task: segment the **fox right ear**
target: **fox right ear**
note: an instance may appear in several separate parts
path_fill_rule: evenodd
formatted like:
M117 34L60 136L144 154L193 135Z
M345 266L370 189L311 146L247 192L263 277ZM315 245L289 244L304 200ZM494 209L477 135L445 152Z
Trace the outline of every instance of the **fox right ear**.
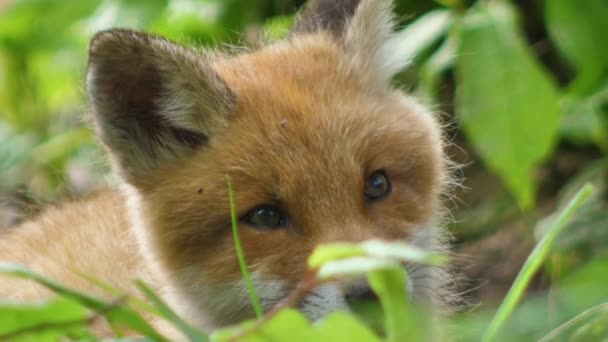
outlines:
M354 14L361 0L309 0L305 8L298 17L293 32L296 33L309 33L321 30L329 31L338 36L345 30L347 23Z
M393 12L393 2L389 0L309 0L308 4L298 17L292 33L296 35L321 33L329 33L336 41L340 43L355 68L361 71L368 79L369 84L384 90L389 85L391 77L408 65L408 61L404 56L394 32L395 20Z
M87 76L87 92L91 104L98 135L107 148L117 172L126 181L137 186L145 184L151 174L164 165L192 152L206 143L209 136L226 125L235 101L233 94L215 72L202 54L155 36L126 30L112 30L99 33L91 40Z

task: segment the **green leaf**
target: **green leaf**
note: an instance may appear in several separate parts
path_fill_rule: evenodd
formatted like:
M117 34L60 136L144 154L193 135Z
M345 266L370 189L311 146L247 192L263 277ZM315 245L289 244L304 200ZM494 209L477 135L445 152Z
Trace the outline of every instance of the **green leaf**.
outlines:
M594 88L598 83L608 75L608 44L604 44L608 30L608 3L604 0L585 0L581 1L565 0L546 0L544 15L548 31L554 43L567 60L573 65L577 72L577 76L571 87L571 91L578 94L586 93Z
M392 47L398 51L395 55L407 60L412 60L418 56L421 52L428 48L437 41L440 37L444 35L452 22L451 12L448 10L441 9L431 11L423 15L408 25L395 35Z
M295 310L291 309L283 309L271 319L256 327L256 322L252 321L247 321L236 326L225 328L215 332L212 336L212 341L229 341L250 342L282 341L287 339L294 342L301 342L312 341L313 331L311 324L302 314Z
M315 269L322 267L329 262L336 262L342 259L358 259L367 265L378 264L384 264L396 261L413 262L434 265L440 265L446 261L446 257L437 253L424 250L402 242L391 242L379 240L368 240L359 244L347 243L340 243L326 244L318 246L308 258L308 268ZM367 266L361 266L361 272L365 272ZM352 265L357 269L356 265Z
M351 257L365 255L365 253L361 247L355 244L349 243L336 243L332 244L328 244L317 246L308 259L308 266L312 269L317 269L329 261Z
M420 85L422 92L430 102L437 101L438 97L438 91L442 74L453 66L456 58L456 40L453 34L449 34L441 45L428 59L423 65L420 71Z
M537 61L515 26L515 10L504 2L484 2L470 10L463 18L458 29L459 46L456 72L457 84L457 112L465 132L482 158L503 180L522 208L528 208L534 204L535 184L532 176L535 168L553 149L559 122L559 109L557 92L551 79Z
M213 341L265 342L272 341L306 342L310 341L323 342L343 341L362 342L375 342L380 340L372 331L352 315L344 312L335 312L330 314L316 323L311 324L303 314L293 309L284 309L271 319L258 326L252 320L233 327L225 328L214 333L212 337Z
M358 320L353 315L342 312L335 312L330 314L315 326L316 331L315 340L320 341L338 341L361 342L379 342L380 340L371 330Z
M421 249L417 247L402 242L374 240L369 240L361 243L360 245L367 254L371 256L396 260L399 260L405 262L413 262L431 265L440 265L447 262L447 257L438 253Z
M32 280L60 295L74 300L91 310L102 314L114 326L125 327L134 331L148 336L157 341L163 341L168 340L161 335L135 311L129 307L122 305L106 301L64 286L37 273L31 271L23 266L11 263L0 262L0 272L17 277Z
M55 341L62 340L69 336L71 339L89 337L91 336L87 328L88 325L86 308L75 301L62 297L45 302L35 303L4 303L0 304L0 340L21 341Z
M317 277L322 280L330 279L336 277L353 276L362 275L372 271L386 269L399 268L400 264L394 260L369 257L352 257L343 259L327 261L320 267L317 273Z
M395 267L390 269L372 271L368 276L369 282L372 288L379 298L384 312L387 337L387 341L391 342L406 341L417 341L421 340L420 317L423 314L413 315L412 310L406 292L406 277L405 270L401 267Z

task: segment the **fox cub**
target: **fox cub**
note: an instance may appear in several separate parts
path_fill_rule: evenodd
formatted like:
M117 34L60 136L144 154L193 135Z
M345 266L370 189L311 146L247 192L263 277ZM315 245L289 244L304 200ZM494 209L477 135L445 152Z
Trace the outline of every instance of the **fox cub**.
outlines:
M121 185L83 200L47 210L36 219L18 226L0 240L0 260L19 263L71 287L102 294L77 272L89 274L125 291L136 293L131 280L139 277L149 284L186 319L202 329L211 329L254 316L239 268L230 228L230 214L226 176L233 180L242 242L253 281L264 308L269 309L289 293L306 270L306 258L318 244L341 241L359 241L371 238L408 241L424 248L442 248L437 218L442 210L440 197L448 180L440 127L431 113L416 100L391 86L391 77L406 66L393 33L394 20L390 0L312 0L300 14L293 29L284 40L250 51L230 55L194 50L153 35L118 29L96 33L90 44L86 86L96 130ZM350 299L370 292L365 283L333 282L313 290L297 306L313 320L337 309L347 309ZM442 306L443 270L419 266L409 267L408 287L414 300L435 307ZM0 283L0 299L30 300L48 297L51 293L31 283L2 276Z

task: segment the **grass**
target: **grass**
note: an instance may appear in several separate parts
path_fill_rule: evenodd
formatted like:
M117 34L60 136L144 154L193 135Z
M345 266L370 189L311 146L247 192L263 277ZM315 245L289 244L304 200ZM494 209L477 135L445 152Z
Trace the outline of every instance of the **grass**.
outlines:
M587 183L574 197L568 204L555 221L553 225L536 246L529 256L499 308L482 339L483 342L495 341L497 335L507 320L513 313L516 306L521 300L532 278L537 272L548 256L558 236L562 233L565 228L567 223L574 217L574 215L591 195L593 191L593 186Z
M443 261L441 257L419 251L405 244L374 242L367 241L360 244L338 244L321 246L309 259L309 263L319 282L334 280L339 277L367 274L373 289L377 291L385 319L386 341L423 341L429 332L422 313L416 313L408 301L405 286L406 275L400 264L405 260L434 265ZM250 278L239 234L234 195L231 180L227 178L232 224L236 254L243 278L247 285L251 302L255 309L257 318L256 322L245 322L214 333L212 340L221 341L241 341L290 340L299 335L304 341L313 340L319 342L346 339L364 342L379 341L383 339L351 314L342 313L328 316L325 325L310 324L303 315L284 306L277 312L264 316L260 302ZM141 304L134 308L134 303L140 302L112 290L113 300L108 301L68 288L20 266L0 263L0 272L34 281L52 290L62 298L69 299L90 310L94 314L60 322L51 321L27 325L13 322L13 330L6 326L0 328L0 336L39 336L52 330L63 337L77 328L87 328L96 317L104 317L111 325L117 337L125 337L125 328L155 341L168 340L145 321L142 315ZM513 317L515 308L521 300L532 278L551 252L557 237L563 232L567 224L592 194L593 187L587 184L577 193L560 214L530 255L487 329L481 341L496 341L509 319ZM193 327L177 314L156 294L140 281L136 281L137 286L151 305L151 310L143 310L167 321L185 336L189 341L204 342L210 340L207 335ZM542 340L549 340L594 314L606 312L606 304L601 304L582 313L548 333ZM0 302L0 321L9 322L15 307ZM50 301L46 313L50 320L62 311L52 312L55 306L65 311L66 305ZM40 315L39 311L32 311L32 315ZM90 337L90 333L80 332L86 336ZM27 303L21 307L27 311ZM356 263L364 259L369 262Z
M234 192L232 186L231 177L226 176L229 198L231 221L234 243L240 270L247 287L251 302L254 308L255 313L257 318L262 318L264 314L260 301L248 271L248 269L238 230L238 221L236 211L236 206Z

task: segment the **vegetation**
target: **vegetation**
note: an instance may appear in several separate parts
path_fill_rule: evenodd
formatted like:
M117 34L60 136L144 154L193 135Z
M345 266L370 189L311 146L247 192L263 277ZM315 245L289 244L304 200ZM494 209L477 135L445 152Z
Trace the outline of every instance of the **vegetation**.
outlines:
M602 43L608 33L608 4L603 0L397 0L396 5L403 29L399 32L403 58L412 59L412 66L394 80L438 109L447 126L458 126L448 130L451 157L463 165L465 190L456 188L454 195L464 203L452 209L453 220L450 224L460 256L450 260L459 271L470 276L459 285L473 305L450 318L450 334L465 340L597 340L608 337L608 292L606 272L608 261L608 45ZM248 45L279 38L289 29L295 9L304 1L297 0L85 0L69 2L46 0L0 0L0 226L12 224L36 209L35 203L87 192L106 183L107 167L82 114L87 111L82 89L88 41L95 31L111 27L128 27L157 33L196 46ZM152 312L168 320L193 341L204 341L209 337L187 325L141 283L142 294L149 304L116 293L116 301L109 302L67 289L16 266L2 265L1 270L34 279L62 295L57 299L44 304L0 304L0 338L54 340L61 336L93 340L87 327L103 316L115 325L117 333L126 327L158 341L164 338L137 315L135 309ZM407 254L408 246L396 246L397 253L387 255L390 245L373 249L357 246L333 246L317 265L311 256L311 272L318 275L325 265L352 256L369 258L370 263L359 265L353 272L368 273L380 298L386 324L382 338L401 341L403 336L416 339L416 329L400 330L414 320L392 264ZM212 335L217 340L239 336L241 340L288 339L301 339L373 341L381 338L349 314L335 314L314 327L297 312L285 309L265 323L251 322ZM586 183L594 184L593 195L587 187L577 197L573 194ZM572 197L577 212L566 205ZM97 312L92 317L85 308Z

